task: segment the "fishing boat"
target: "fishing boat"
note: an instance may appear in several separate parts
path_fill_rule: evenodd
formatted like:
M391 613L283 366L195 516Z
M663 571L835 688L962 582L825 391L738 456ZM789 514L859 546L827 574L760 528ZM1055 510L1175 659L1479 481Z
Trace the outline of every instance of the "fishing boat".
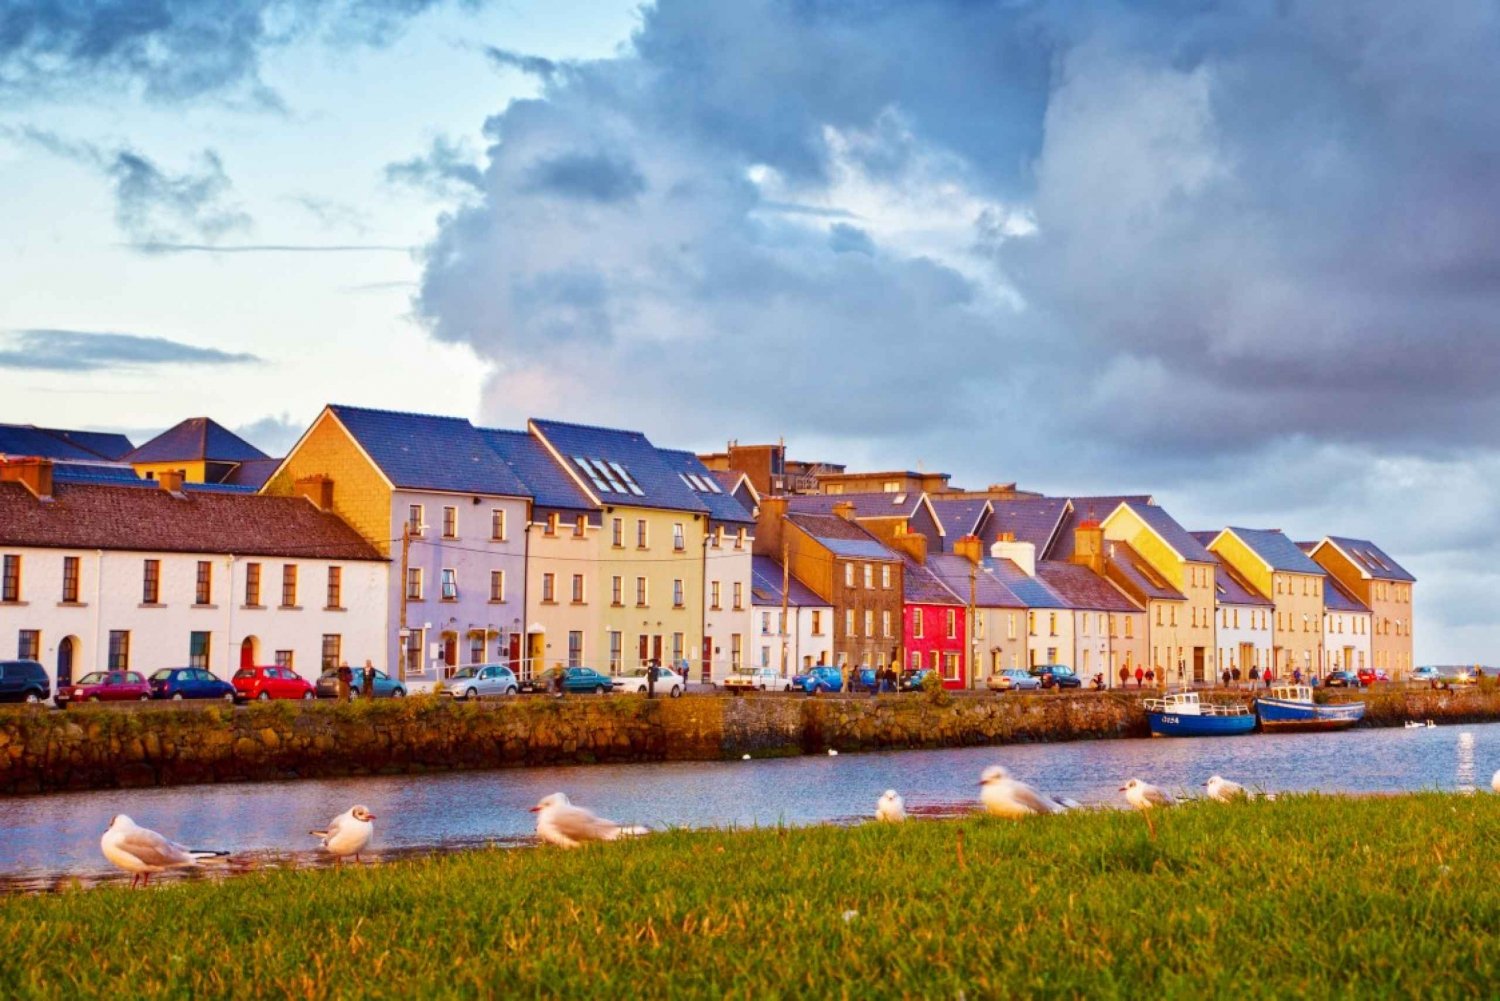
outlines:
M1272 688L1269 695L1257 698L1254 703L1263 731L1335 730L1349 727L1362 720L1366 705L1361 701L1333 704L1318 704L1314 702L1312 688L1305 685L1280 685Z
M1254 731L1257 718L1245 704L1203 704L1197 692L1180 692L1168 694L1162 699L1148 699L1144 701L1152 736L1221 736L1245 734Z

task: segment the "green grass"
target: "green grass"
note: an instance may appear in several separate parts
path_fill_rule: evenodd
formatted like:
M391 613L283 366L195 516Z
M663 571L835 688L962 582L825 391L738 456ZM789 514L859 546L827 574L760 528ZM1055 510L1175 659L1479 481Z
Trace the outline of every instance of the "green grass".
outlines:
M1302 797L1235 805L1191 804L1160 816L1151 841L1139 816L1122 812L1080 813L1016 823L974 819L876 827L672 833L582 850L493 850L350 869L266 872L219 882L183 881L142 893L120 887L0 900L0 997L361 997L875 997L1126 996L1495 997L1500 991L1500 896L1493 836L1500 827L1500 797L1433 794L1363 799Z

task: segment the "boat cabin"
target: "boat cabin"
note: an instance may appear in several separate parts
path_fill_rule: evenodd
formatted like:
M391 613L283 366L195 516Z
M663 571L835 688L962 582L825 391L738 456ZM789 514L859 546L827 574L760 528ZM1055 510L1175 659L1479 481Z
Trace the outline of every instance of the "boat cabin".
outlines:
M1271 689L1269 697L1277 700L1312 704L1314 700L1311 687L1306 685L1277 685Z

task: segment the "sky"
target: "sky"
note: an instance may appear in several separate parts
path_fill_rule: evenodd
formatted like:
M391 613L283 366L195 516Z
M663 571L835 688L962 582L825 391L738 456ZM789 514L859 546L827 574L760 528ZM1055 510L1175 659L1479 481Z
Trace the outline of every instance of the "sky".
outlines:
M1499 428L1500 208L1500 15L1492 2L1059 2L743 0L737 4L403 0L10 0L0 25L0 420L123 430L140 439L187 416L210 415L273 453L287 448L327 401L458 415L503 427L541 416L641 429L663 446L705 449L784 438L792 456L871 468L946 470L960 486L1013 481L1045 492L1151 493L1188 528L1277 527L1302 540L1333 534L1373 538L1418 576L1415 641L1418 662L1495 662L1500 641Z

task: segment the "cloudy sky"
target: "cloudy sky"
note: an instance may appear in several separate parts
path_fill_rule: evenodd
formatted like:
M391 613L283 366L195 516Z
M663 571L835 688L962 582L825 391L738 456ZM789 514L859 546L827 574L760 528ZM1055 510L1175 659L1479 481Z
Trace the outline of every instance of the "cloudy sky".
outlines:
M1500 507L1500 193L1500 15L1492 2L1091 3L784 0L535 3L507 0L10 0L0 25L0 420L149 431L205 413L277 451L329 401L458 414L505 426L535 415L639 427L663 445L705 448L785 436L795 455L869 466L943 469L967 486L1008 479L1048 491L1150 491L1192 529L1237 524L1374 537L1418 575L1418 660L1500 662L1500 544L1489 530Z

